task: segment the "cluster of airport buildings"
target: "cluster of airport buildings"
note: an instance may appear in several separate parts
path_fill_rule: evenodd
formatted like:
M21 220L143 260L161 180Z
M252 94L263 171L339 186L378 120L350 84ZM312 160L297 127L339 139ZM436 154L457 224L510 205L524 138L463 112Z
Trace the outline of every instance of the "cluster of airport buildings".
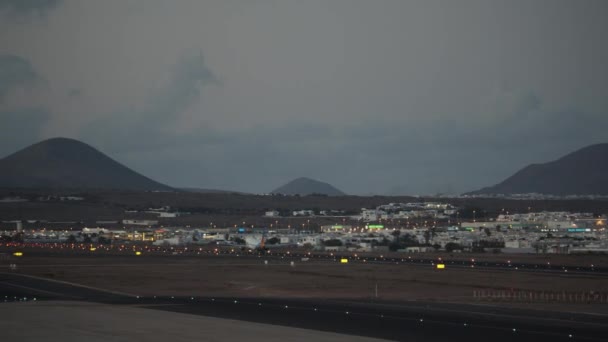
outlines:
M22 231L25 242L50 242L149 243L157 245L221 245L257 248L263 240L266 246L307 248L314 250L343 251L379 251L422 252L444 250L453 252L466 251L481 251L503 253L608 253L608 234L605 215L598 217L588 213L556 212L503 213L492 219L480 221L474 219L464 221L458 220L458 208L446 203L391 203L372 209L362 209L359 215L348 217L336 216L336 223L322 226L316 231L297 231L291 228L243 227L160 227L155 220L123 220L123 229L84 228L80 231L55 230L51 231L43 229ZM433 218L427 224L406 227L394 225L394 219L422 218ZM294 216L313 216L313 212L304 210L295 212ZM154 211L160 216L167 212L166 207ZM5 231L4 235L14 235L14 231ZM20 221L16 230L22 230Z
M502 199L525 200L577 200L584 199L593 200L608 199L607 195L594 194L582 195L556 195L552 194L532 193L525 193L503 194L489 194L484 193L480 194L467 194L459 196L461 198L497 198Z

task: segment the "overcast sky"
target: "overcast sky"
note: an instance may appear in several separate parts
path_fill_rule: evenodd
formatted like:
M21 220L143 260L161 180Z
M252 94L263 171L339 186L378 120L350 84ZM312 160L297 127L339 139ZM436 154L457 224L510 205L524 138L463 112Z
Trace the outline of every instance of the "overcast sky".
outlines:
M549 161L586 145L608 141L608 43L608 0L522 1L243 0L171 0L0 0L0 158L45 138L61 136L81 139L135 170L169 185L267 192L299 175L326 181L350 194L411 194L460 193L497 183L528 164Z

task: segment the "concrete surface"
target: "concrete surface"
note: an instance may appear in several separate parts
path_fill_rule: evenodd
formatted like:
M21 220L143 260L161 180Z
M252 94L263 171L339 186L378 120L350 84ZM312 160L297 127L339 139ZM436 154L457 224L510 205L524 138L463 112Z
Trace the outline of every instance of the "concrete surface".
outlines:
M76 341L80 342L123 341L169 341L173 342L186 341L245 341L249 342L320 341L336 342L349 341L384 341L384 340L264 324L147 309L135 306L111 305L81 302L61 301L38 301L36 302L17 302L0 304L0 331L2 331L2 341Z

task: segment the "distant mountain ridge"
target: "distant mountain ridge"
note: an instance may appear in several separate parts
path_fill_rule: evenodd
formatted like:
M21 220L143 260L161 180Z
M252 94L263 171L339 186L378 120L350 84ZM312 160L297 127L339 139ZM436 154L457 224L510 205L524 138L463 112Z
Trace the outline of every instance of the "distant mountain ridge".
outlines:
M309 178L303 177L299 178L295 179L271 192L275 194L294 195L302 195L321 194L331 196L342 196L346 194L330 184Z
M77 140L65 138L52 138L32 145L14 153L0 160L0 187L19 188L63 188L117 190L155 191L175 191L171 187L157 182L138 173L121 164L89 145Z
M182 187L177 189L187 192L197 193L210 194L248 194L243 192L237 191L225 190L217 189L198 188L196 188L198 187Z
M499 184L469 193L474 195L485 194L512 194L535 193L555 195L608 195L608 143L589 146L569 154L557 160L542 164L532 164L519 171Z

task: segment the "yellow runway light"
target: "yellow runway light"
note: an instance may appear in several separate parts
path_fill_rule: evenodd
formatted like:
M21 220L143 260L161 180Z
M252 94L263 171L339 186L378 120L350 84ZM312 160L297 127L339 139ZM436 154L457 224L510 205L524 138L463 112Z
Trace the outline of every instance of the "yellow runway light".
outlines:
M21 252L15 252L14 251L13 256L19 257L23 256L23 253Z
M139 256L143 253L140 251L136 251L135 254L137 256Z
M348 259L344 258L343 258L339 261L344 264L348 263Z
M445 269L445 264L436 264L436 268L439 269Z

